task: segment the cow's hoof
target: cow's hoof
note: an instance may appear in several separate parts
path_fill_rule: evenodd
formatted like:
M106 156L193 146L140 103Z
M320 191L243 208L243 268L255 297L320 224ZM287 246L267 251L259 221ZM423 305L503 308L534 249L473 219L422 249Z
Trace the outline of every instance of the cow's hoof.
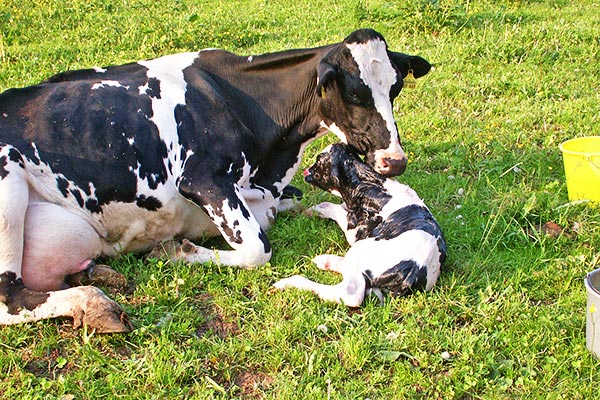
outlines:
M181 245L181 243L175 240L169 240L160 243L153 248L146 256L148 258L166 259L170 259L174 258L177 254L178 250Z
M99 289L89 286L86 295L86 299L85 303L76 309L73 314L73 326L76 330L84 325L98 333L127 333L132 331L133 327L126 312L115 302L111 300Z
M186 239L184 239L181 243L175 240L171 240L163 242L153 248L151 252L146 256L149 258L156 258L163 259L178 260L184 258L188 255L193 254L197 252L197 247L193 243Z
M179 255L183 255L183 256L196 253L197 252L197 248L196 247L193 243L186 239L183 239L182 243L179 249Z
M106 265L98 265L94 263L90 263L90 267L85 270L67 277L66 282L71 286L76 286L93 285L106 287L116 289L123 289L128 287L128 282L124 275L114 270Z
M292 185L288 185L283 188L282 193L281 199L293 199L297 201L301 200L303 197L303 192L299 189L296 187Z
M97 265L90 273L90 277L92 281L92 284L96 284L101 286L105 286L113 288L126 288L128 284L126 277L122 274L114 270L106 265Z

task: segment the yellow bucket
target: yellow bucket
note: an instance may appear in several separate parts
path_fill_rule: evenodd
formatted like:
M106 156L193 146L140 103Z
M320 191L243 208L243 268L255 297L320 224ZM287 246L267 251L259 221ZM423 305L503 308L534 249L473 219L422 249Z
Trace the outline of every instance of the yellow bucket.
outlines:
M563 157L566 179L569 200L589 200L595 202L600 203L600 136L592 136L573 139L563 142L560 147Z

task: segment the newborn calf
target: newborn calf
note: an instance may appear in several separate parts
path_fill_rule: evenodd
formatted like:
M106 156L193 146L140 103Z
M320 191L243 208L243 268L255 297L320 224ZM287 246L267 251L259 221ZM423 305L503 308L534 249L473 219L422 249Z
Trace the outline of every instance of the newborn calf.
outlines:
M381 290L400 296L419 290L431 290L439 277L441 265L446 257L446 245L440 228L424 203L410 187L376 173L345 145L335 144L326 148L317 158L316 163L304 172L306 181L343 199L345 204L321 203L311 209L322 217L333 219L342 229L351 247L344 257L328 254L319 255L312 260L321 269L342 273L343 281L335 285L319 284L299 275L280 280L273 285L278 289L293 287L314 292L322 299L342 303L351 307L360 307L366 294L373 291L381 298Z

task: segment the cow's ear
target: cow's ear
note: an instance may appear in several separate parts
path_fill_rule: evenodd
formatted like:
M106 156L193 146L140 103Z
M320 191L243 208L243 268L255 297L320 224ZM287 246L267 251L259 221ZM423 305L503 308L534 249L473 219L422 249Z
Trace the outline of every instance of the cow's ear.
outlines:
M317 95L324 98L326 90L329 88L335 79L336 75L336 70L334 66L325 61L321 61L317 67L317 85L316 89Z
M431 70L431 65L428 61L423 58L419 56L413 56L401 53L394 52L388 51L390 59L402 73L403 77L407 76L409 70L412 70L415 78L419 78L427 74Z

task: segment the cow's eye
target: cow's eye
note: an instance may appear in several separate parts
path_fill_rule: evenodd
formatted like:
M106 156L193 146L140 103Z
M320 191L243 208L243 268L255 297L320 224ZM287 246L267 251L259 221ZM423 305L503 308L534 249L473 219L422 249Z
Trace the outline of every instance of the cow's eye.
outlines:
M359 105L362 103L360 96L355 92L349 92L347 96L349 101L354 104Z

